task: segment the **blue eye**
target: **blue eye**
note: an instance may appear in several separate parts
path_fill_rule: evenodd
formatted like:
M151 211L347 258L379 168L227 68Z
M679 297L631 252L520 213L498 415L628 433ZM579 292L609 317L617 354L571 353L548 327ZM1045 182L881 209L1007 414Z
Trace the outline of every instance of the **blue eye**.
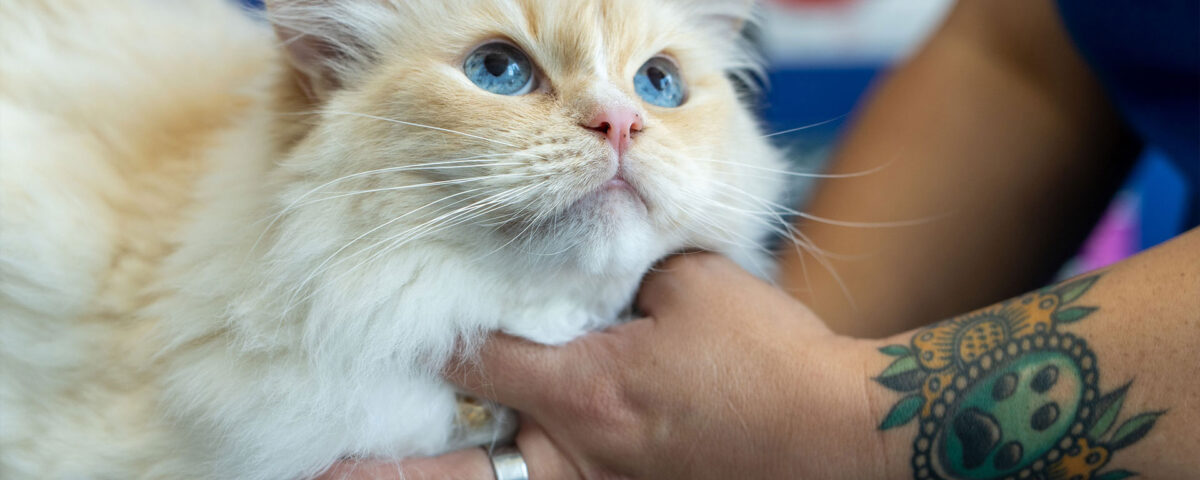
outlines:
M639 70L634 79L635 90L648 103L662 107L671 108L677 107L683 104L685 100L685 89L677 67L674 63L663 57L655 57L650 60Z
M512 45L497 42L483 45L470 54L464 63L464 72L469 79L482 89L496 94L513 96L527 94L534 89L534 69L532 63L525 54Z

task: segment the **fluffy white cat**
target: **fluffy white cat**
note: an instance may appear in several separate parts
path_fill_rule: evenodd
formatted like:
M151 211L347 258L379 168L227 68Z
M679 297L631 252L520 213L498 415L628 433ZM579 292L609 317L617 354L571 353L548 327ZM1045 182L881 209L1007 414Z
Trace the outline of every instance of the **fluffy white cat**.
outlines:
M767 257L760 243L779 223L783 163L740 101L729 74L755 67L737 32L751 5L742 0L284 0L268 2L267 22L221 0L5 0L0 12L0 479L290 479L314 476L346 455L392 458L436 453L495 435L498 431L464 432L456 420L456 393L437 374L459 347L470 349L486 332L501 331L552 345L616 322L652 263L680 249L720 250L763 275Z

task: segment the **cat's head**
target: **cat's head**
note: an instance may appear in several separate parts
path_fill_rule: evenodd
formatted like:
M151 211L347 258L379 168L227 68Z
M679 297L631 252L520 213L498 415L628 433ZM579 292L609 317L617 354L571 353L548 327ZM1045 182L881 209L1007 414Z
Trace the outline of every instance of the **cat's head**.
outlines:
M656 258L684 247L728 251L756 244L767 229L784 182L771 172L781 168L779 153L771 148L739 97L730 74L754 68L753 55L745 50L739 30L753 7L748 0L268 0L269 11L300 80L319 109L315 127L292 159L295 183L286 203L337 212L346 238L357 238L358 248L382 251L421 237L470 242L548 262L572 261L590 273L643 268Z

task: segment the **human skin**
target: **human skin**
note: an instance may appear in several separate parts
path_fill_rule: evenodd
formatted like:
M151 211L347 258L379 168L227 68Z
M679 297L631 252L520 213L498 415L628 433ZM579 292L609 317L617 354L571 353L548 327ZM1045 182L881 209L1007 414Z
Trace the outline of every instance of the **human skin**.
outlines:
M804 305L714 254L698 254L671 259L647 280L638 304L649 317L586 337L565 347L547 347L497 335L473 361L447 369L448 377L474 394L501 402L524 412L517 442L535 479L788 478L912 478L914 423L883 432L878 428L900 397L876 380L893 359L878 350L886 346L910 344L923 329L880 341L848 338L831 333ZM1111 455L1105 467L1138 472L1148 478L1182 478L1200 467L1200 439L1193 434L1200 412L1188 406L1200 401L1200 362L1195 351L1200 336L1200 233L1200 229L1107 270L1076 302L1095 309L1088 317L1057 329L1086 340L1094 354L1100 392L1109 393L1132 381L1118 424L1142 412L1161 414L1141 440ZM436 459L411 460L400 466L407 478L492 479L486 452L475 449ZM342 464L324 478L397 478L394 463ZM1020 413L1028 414L1040 405L1031 404Z
M899 228L847 228L808 220L797 226L813 244L841 255L826 259L831 269L819 265L820 256L809 249L782 250L782 287L806 303L836 332L857 337L881 338L981 307L1049 283L1057 269L1074 253L1117 189L1140 148L1064 31L1052 0L960 2L937 33L914 58L891 73L852 121L854 125L839 149L831 173L844 174L883 168L878 174L823 182L806 212L822 218L866 223L929 219L914 226Z
M544 347L506 336L495 337L480 354L480 360L448 368L447 375L470 391L531 413L526 415L517 442L532 467L531 478L607 478L695 478L702 475L743 471L747 460L763 456L809 458L829 455L853 458L849 452L790 452L787 447L800 432L834 430L849 416L862 416L866 409L861 383L840 380L861 376L862 363L851 359L853 340L836 338L801 304L715 255L697 254L667 262L645 285L638 306L653 317L597 333L561 348ZM490 469L480 449L455 459L469 463L452 466L469 472L461 478L488 478ZM763 475L780 479L792 473L829 475L819 463L798 471L785 463L758 465ZM428 478L444 478L449 461L432 465L418 461L405 466L410 477L430 467ZM784 398L803 399L809 407L782 414L772 403ZM805 393L815 385L833 386L832 394L808 398ZM740 293L732 302L720 290L735 285ZM858 399L848 412L840 402L846 398ZM722 357L733 352L742 357L735 360ZM870 429L856 433L865 441ZM696 397L699 391L712 401Z
M1087 230L1117 186L1138 146L1060 27L1050 0L1023 2L962 2L926 49L879 87L837 156L833 173L854 173L889 164L882 174L825 183L809 211L818 217L871 223L932 217L931 222L911 228L853 229L811 222L798 226L814 243L856 258L850 261L830 259L836 278L811 251L785 250L782 287L804 303L742 273L726 261L702 255L675 259L649 278L638 301L649 317L554 350L499 336L490 342L473 368L451 369L449 377L469 390L525 411L518 443L536 478L913 478L914 441L920 421L878 430L905 396L878 380L897 358L879 353L879 347L914 346L923 326L945 317L962 323L976 317L965 312L1042 285ZM1109 269L1068 307L1090 312L1081 320L1054 326L1054 331L1085 339L1097 365L1099 394L1108 396L1130 382L1119 418L1108 434L1136 419L1156 418L1133 444L1107 453L1104 474L1129 470L1150 478L1183 478L1200 467L1194 457L1200 388L1193 380L1200 371L1200 230ZM475 449L439 459L412 460L400 467L409 478L492 478L485 453ZM366 463L340 466L331 478L395 478L398 466ZM1041 405L1029 404L1022 413L1031 414Z

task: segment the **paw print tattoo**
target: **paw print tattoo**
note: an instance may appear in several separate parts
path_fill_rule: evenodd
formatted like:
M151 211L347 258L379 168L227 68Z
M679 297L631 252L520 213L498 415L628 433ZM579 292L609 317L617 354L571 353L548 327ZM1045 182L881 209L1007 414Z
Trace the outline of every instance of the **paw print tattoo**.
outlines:
M1115 452L1142 439L1165 412L1148 412L1133 416L1114 429L1130 384L1100 396L1098 359L1083 339L1058 330L1060 326L1078 322L1096 312L1098 308L1072 305L1101 278L1097 275L1033 293L981 311L967 315L918 331L909 345L892 345L880 351L897 359L874 380L888 389L904 394L881 423L880 430L889 430L914 422L918 425L911 462L915 480L1120 480L1137 474L1114 468L1102 473Z

